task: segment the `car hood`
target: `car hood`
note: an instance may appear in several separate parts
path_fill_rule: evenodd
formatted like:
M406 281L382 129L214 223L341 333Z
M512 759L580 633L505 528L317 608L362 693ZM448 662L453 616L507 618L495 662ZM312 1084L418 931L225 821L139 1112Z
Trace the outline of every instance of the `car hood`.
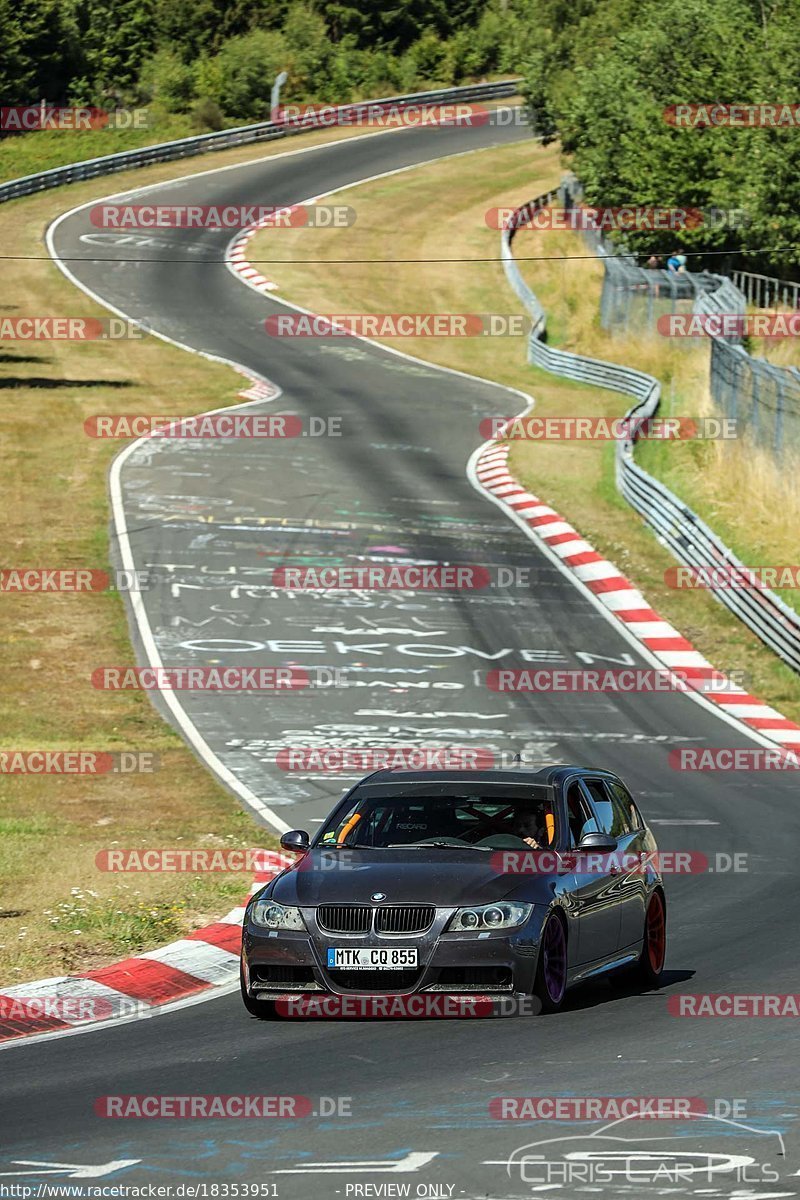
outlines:
M374 893L383 892L387 904L434 904L441 907L486 903L509 897L546 902L552 895L552 876L521 877L497 871L497 854L456 849L427 849L409 850L401 848L394 850L312 850L270 884L265 893L280 903L311 907L321 904L369 904Z

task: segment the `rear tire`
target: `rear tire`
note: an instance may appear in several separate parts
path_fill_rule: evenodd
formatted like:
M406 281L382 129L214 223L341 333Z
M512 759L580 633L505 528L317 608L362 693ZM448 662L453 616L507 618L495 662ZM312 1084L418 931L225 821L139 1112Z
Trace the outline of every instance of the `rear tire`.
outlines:
M560 1010L563 1005L566 992L567 972L567 937L564 922L556 913L552 913L546 920L542 930L534 990L534 995L540 1004L542 1013L554 1013Z
M639 982L650 987L659 987L663 970L666 953L666 907L663 895L660 891L654 891L649 901L645 919L642 949L635 970Z
M240 961L240 985L242 1001L246 1009L251 1016L263 1020L276 1019L276 1013L275 1002L255 999L248 995L244 975L243 967Z

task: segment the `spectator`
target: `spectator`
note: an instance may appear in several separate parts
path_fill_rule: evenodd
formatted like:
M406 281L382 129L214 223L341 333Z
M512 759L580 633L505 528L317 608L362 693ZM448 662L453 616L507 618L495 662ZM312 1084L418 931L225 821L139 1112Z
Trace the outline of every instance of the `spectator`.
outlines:
M673 273L677 273L679 271L681 264L681 258L685 262L685 257L677 253L673 253L667 260L667 270Z
M663 266L663 261L660 255L653 254L647 259L646 268L652 270L660 270Z

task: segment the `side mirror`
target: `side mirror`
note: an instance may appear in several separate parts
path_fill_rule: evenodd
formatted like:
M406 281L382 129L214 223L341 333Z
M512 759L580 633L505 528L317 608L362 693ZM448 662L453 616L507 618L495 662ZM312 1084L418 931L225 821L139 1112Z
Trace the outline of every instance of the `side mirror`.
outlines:
M577 848L581 852L611 853L617 849L618 842L616 838L606 833L597 831L584 834Z
M281 848L285 850L303 854L309 850L309 834L304 830L290 830L281 835L280 842Z

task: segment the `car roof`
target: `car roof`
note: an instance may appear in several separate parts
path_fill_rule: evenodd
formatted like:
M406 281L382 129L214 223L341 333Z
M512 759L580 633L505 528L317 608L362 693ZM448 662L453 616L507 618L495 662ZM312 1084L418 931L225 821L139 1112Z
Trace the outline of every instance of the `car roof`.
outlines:
M615 777L606 769L566 764L554 764L537 768L516 765L509 767L480 770L409 770L389 768L376 771L365 778L356 788L364 784L375 785L385 783L459 783L464 782L500 784L526 784L555 787L568 776L577 773L583 773Z

